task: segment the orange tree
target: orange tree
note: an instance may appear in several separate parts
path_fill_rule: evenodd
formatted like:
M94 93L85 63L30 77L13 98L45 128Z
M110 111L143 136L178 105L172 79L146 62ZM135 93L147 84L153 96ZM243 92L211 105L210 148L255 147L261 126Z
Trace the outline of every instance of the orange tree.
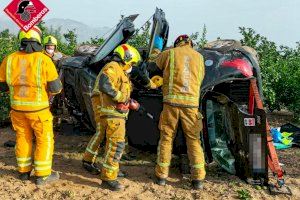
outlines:
M295 48L284 46L278 46L273 42L268 40L267 38L256 33L253 29L249 28L240 27L240 32L243 36L241 42L245 45L250 46L257 50L259 56L261 71L262 72L263 90L265 98L266 103L271 110L279 110L283 108L286 108L293 112L296 120L300 119L300 72L300 45L298 42Z
M5 56L17 50L19 46L17 37L9 32L9 30L5 30L1 32L0 33L0 48L1 46L0 53L0 63L1 63ZM7 93L1 93L0 91L0 125L4 124L2 123L8 121L9 117L10 104L9 103L9 97Z

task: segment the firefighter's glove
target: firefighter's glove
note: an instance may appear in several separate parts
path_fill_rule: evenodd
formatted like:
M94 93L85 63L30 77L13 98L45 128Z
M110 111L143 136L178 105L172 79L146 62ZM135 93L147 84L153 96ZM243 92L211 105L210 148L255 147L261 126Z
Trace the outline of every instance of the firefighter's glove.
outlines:
M129 102L125 102L127 103L118 103L116 107L116 110L121 113L128 113L129 111L129 106L130 106Z
M154 39L154 48L159 49L161 52L163 48L163 38L157 35L156 35Z
M151 81L149 77L149 73L147 69L147 63L143 63L139 68L139 75L141 79L141 84L145 87L147 87Z
M129 109L131 110L138 111L140 109L140 105L136 100L132 99L130 99L129 102Z
M157 85L151 80L150 81L146 86L146 88L151 89L157 89Z
M156 75L152 77L150 81L150 86L147 88L155 89L161 87L163 84L163 78L161 77L162 76Z

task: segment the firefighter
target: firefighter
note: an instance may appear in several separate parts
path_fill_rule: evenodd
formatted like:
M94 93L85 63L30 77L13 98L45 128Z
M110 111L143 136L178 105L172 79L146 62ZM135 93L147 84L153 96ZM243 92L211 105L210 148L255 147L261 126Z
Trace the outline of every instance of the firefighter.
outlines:
M106 143L103 163L102 164L101 173L102 185L107 187L112 190L120 190L124 188L117 180L119 169L119 164L125 145L125 118L126 120L130 109L136 106L137 102L130 99L131 90L132 90L130 81L128 75L131 71L133 66L138 64L141 59L139 52L133 47L127 44L122 44L115 49L111 61L103 67L96 79L94 89L92 95L92 100L95 119L97 126L96 134L91 139L86 149L83 159L83 167L90 171L91 170L97 171L99 170L94 163L99 151L99 146L106 137Z
M55 67L53 63L49 57L42 53L43 49L41 39L42 33L38 27L34 26L29 32L19 31L18 38L20 42L20 50L11 54L4 59L0 67L0 90L9 92L10 98L11 110L10 114L13 128L16 132L16 145L15 150L20 180L28 180L34 165L35 176L37 177L36 182L37 185L45 184L55 180L59 179L58 173L52 172L52 158L54 146L52 118L53 118L49 108L49 94L54 95L60 93L62 86ZM35 135L36 145L32 159L32 154L33 138Z
M62 53L58 51L57 47L58 43L56 38L50 35L46 37L45 37L43 41L44 47L44 53L51 58L55 65L57 65L58 61L63 57Z
M156 63L157 68L163 72L163 83L162 87L163 97L163 110L160 116L159 126L160 132L160 137L157 155L157 164L155 168L156 179L156 183L160 185L165 185L169 172L169 168L171 160L172 148L173 141L177 132L178 124L180 119L186 140L187 148L187 152L190 162L192 178L192 184L195 189L201 189L206 173L204 165L205 163L203 151L200 141L200 133L202 129L202 116L199 110L199 105L200 89L205 73L203 56L193 49L192 42L187 35L180 35L175 41L174 48L161 52L163 45L163 39L157 36L155 37L154 48L155 48L150 58L150 62L152 61ZM153 89L156 85L147 77L149 82L148 87Z

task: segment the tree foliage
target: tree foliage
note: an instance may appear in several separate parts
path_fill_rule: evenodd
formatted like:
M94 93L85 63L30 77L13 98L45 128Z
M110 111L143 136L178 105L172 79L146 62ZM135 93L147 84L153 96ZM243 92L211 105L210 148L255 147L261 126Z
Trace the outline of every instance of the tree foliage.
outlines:
M9 32L9 30L5 30L1 32L0 33L0 48L1 46L0 53L0 63L1 63L5 56L6 56L12 52L16 51L17 50L19 46L17 37ZM9 108L10 106L9 97L7 93L1 93L0 91L0 125L2 125L2 123L8 120L9 116Z
M200 32L196 32L191 34L190 37L193 42L195 48L198 49L203 48L206 43L208 42L207 39L207 29L205 24L204 24L200 35Z
M128 42L131 45L138 48L147 48L150 42L150 24L151 26L150 22L147 22L145 25L138 30L137 30L135 34Z
M94 38L90 38L90 41L85 42L82 44L96 45L101 46L105 40L103 38L99 38L98 37Z
M1 46L0 53L0 61L1 63L4 58L4 57L12 52L16 51L18 49L19 45L17 37L9 32L9 30L5 30L1 32L0 33L0 48Z
M258 51L259 57L259 61L262 73L263 84L263 88L265 99L267 104L271 110L286 108L295 113L295 118L298 119L300 118L300 71L300 45L298 42L296 47L292 48L285 46L277 46L274 42L270 41L265 37L255 32L253 29L249 28L240 27L240 32L242 36L243 36L241 40L242 44L252 47Z

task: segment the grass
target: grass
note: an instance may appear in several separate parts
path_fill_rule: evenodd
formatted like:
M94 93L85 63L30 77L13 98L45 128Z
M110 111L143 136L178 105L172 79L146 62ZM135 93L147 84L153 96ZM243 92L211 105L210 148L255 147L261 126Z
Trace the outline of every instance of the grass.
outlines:
M247 189L239 189L241 190L237 190L238 196L239 199L244 200L248 200L252 199L252 197L250 193Z

